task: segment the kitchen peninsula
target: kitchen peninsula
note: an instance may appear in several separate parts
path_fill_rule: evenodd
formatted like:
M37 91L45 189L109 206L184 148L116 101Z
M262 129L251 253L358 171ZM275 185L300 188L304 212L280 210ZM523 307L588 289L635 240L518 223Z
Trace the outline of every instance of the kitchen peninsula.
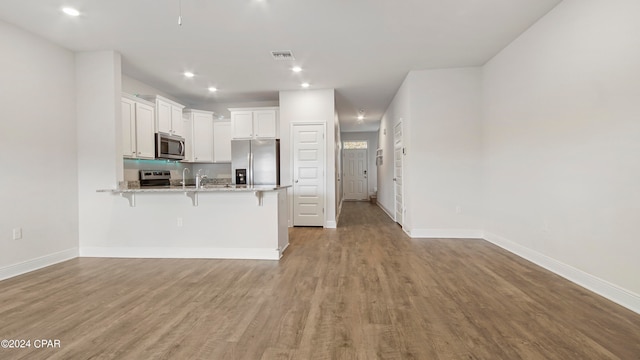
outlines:
M108 234L119 244L107 244L100 248L85 248L83 256L151 258L198 258L278 260L288 245L288 213L287 186L206 185L199 187L179 186L107 189L97 191L127 198L130 206L119 211L114 216L128 218L126 223L119 221L121 225L117 230L118 234Z

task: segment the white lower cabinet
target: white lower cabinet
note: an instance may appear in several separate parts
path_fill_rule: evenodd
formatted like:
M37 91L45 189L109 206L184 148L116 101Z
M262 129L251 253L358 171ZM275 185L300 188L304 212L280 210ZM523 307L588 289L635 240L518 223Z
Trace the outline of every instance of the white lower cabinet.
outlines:
M184 112L185 129L189 132L185 138L186 143L186 152L185 161L189 162L204 163L210 163L214 162L214 140L213 135L214 131L213 118L213 112L189 109Z
M217 121L213 123L213 152L214 162L231 162L231 149L232 129L230 121Z
M129 94L124 94L121 100L123 138L123 157L129 158L150 159L155 159L155 140L154 136L155 130L155 112L154 105L143 100L139 100Z

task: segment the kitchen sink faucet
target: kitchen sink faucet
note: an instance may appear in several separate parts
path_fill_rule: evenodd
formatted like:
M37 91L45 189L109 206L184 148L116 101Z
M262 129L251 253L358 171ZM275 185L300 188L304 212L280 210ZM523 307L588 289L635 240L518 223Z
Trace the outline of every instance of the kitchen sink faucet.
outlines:
M183 188L183 190L186 186L185 171L190 172L189 168L187 168L185 167L182 172L182 179L181 183Z
M203 169L199 169L197 172L195 179L196 181L196 186L195 184L196 189L200 188L202 185L203 180L207 178L207 175L205 174L200 175Z

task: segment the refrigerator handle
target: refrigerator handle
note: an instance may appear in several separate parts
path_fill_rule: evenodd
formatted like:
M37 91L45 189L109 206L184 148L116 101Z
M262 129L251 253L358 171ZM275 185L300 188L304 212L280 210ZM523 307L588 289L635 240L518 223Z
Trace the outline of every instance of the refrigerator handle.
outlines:
M253 186L254 184L254 174L253 153L250 153L250 161L249 165L250 171L250 186Z
M249 185L250 185L251 181L251 153L250 150L247 154L247 160L246 179L246 184Z

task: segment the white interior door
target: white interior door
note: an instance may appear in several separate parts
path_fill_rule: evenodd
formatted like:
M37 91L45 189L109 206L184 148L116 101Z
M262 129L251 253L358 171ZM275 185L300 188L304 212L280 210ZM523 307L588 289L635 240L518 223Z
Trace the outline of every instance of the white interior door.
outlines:
M343 174L344 200L367 200L368 196L367 169L367 149L349 149L343 151Z
M394 126L394 177L395 209L395 221L401 225L403 224L403 173L403 158L402 135L402 123L400 122Z
M293 125L293 132L293 194L294 226L324 226L324 196L325 192L324 175L325 154L324 147L324 125Z

